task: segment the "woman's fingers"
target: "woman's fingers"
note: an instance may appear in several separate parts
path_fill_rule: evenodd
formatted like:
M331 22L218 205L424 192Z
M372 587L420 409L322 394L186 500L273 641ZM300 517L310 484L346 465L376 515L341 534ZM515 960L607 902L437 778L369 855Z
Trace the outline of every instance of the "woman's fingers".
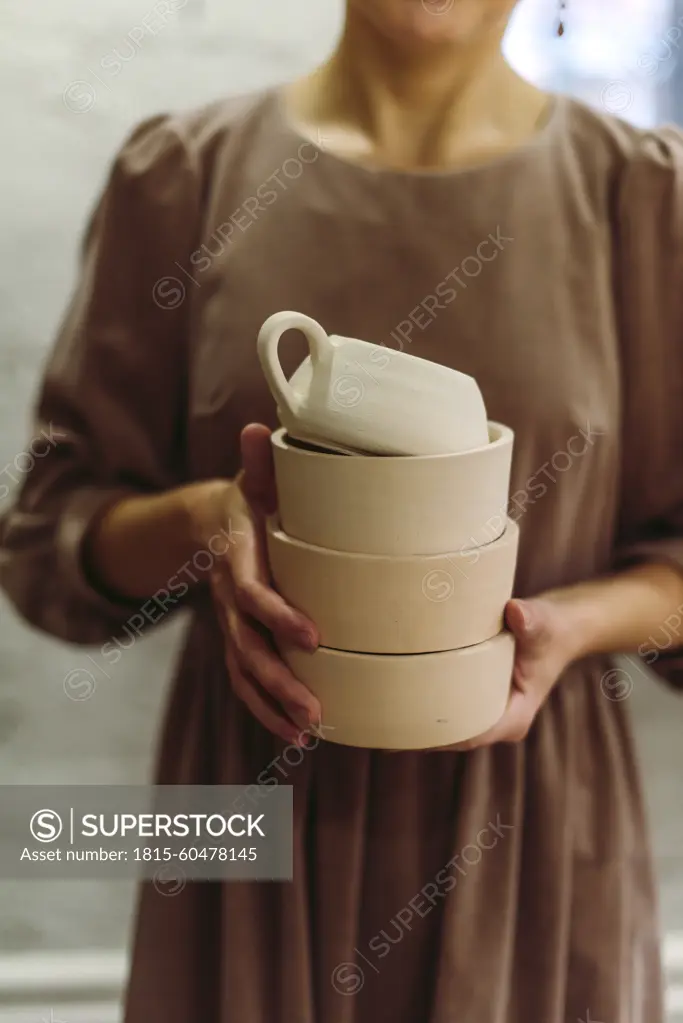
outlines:
M244 496L236 495L235 521L237 541L230 549L229 558L223 563L217 564L211 582L214 595L225 606L236 602L244 614L250 616L284 641L311 650L316 648L318 641L317 628L308 618L291 607L271 586L264 529L264 523L248 504Z
M269 586L257 580L250 579L246 581L238 578L234 580L236 604L243 613L253 618L269 631L281 639L308 650L315 650L317 646L317 633L314 626L309 620L289 606L278 593Z
M294 677L282 660L253 626L249 624L236 605L231 581L226 572L218 571L210 577L213 595L219 609L219 619L226 641L226 662L233 690L266 729L291 743L303 744L302 735L314 729L320 718L320 705L311 692Z
M270 432L264 425L252 424L242 432L243 471L231 495L230 511L239 541L231 548L226 564L217 565L210 581L226 641L226 660L235 692L265 728L289 742L299 742L302 734L315 727L320 721L321 710L318 700L292 673L261 630L283 642L313 650L318 644L317 628L308 618L293 608L272 588L268 563L264 516L274 510L274 480Z
M315 625L305 616L291 607L271 586L264 532L255 524L253 530L246 530L231 552L231 574L236 603L242 612L254 618L268 630L284 640L311 650L316 649L318 637Z
M318 700L291 672L285 663L256 629L250 625L237 608L229 608L227 618L229 640L240 668L255 680L269 696L282 706L289 718L303 731L320 721L321 708Z
M276 510L277 503L274 468L270 429L263 424L253 423L243 429L240 440L243 471L242 485L249 502L261 509L267 516Z
M243 468L240 485L251 518L252 528L244 530L240 541L231 552L231 570L237 601L242 610L284 640L309 649L316 649L318 637L315 625L305 616L288 605L272 588L266 546L264 517L276 511L276 493L270 430L262 424L250 424L241 433L241 447Z
M256 682L245 673L238 662L235 651L228 645L226 652L226 663L234 692L245 705L253 716L270 732L291 744L298 743L301 730L284 715L272 706L266 695L260 691Z

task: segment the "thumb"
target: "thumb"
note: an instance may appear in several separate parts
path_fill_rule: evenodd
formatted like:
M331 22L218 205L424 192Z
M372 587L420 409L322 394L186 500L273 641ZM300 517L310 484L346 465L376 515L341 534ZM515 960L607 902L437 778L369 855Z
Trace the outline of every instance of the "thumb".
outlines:
M249 502L257 506L267 514L272 514L276 509L277 504L273 458L271 442L271 430L263 424L254 423L246 426L242 431L240 440L243 471L242 487Z
M542 617L539 613L535 602L530 600L512 599L505 606L505 623L520 645L528 647L542 637L543 631Z

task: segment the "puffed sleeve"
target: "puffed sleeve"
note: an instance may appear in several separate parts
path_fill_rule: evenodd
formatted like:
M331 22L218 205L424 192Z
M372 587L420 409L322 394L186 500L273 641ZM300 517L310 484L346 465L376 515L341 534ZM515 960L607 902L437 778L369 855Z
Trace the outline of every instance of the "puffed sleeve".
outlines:
M22 617L36 627L72 643L98 643L118 635L136 608L96 589L83 571L82 543L89 526L112 502L129 495L166 489L183 482L186 391L186 303L177 265L186 266L199 220L199 177L181 123L160 115L137 127L120 150L85 234L79 279L48 360L38 397L32 438L24 454L21 482L0 522L0 584Z
M673 127L642 135L637 155L630 161L620 191L616 261L623 388L623 457L621 491L621 519L616 557L617 567L647 561L666 562L683 572L683 134ZM657 629L639 651L645 663L678 689L683 687L683 605Z

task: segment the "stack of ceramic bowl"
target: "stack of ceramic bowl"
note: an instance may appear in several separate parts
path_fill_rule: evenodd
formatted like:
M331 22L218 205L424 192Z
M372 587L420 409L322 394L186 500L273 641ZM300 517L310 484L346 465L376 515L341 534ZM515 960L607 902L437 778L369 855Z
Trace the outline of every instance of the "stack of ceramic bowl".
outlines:
M353 339L328 337L317 323L299 314L282 313L268 319L259 336L259 354L285 426L272 435L279 513L268 525L268 551L274 585L289 603L309 616L319 628L321 644L313 654L291 647L280 651L295 675L317 695L322 705L325 739L347 745L398 750L447 746L482 734L500 718L508 699L514 655L514 638L504 629L503 610L512 592L518 544L518 527L506 517L513 441L511 429L488 420L476 382L441 366ZM312 353L288 383L275 358L279 336L292 326L304 330ZM360 374L371 354L386 351L390 359L367 385ZM335 399L335 392L362 395L352 406ZM454 405L462 414L460 421L452 414Z

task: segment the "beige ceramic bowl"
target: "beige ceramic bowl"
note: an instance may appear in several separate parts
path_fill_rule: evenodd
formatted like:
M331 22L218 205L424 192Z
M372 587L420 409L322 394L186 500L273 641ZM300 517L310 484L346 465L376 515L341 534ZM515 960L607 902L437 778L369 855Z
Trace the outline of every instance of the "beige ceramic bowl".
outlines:
M349 653L322 647L313 653L283 648L283 656L296 676L319 698L322 706L322 735L327 740L344 745L386 749L424 749L448 745L475 737L492 727L503 714L509 694L514 658L514 640L510 633L502 632L497 636L478 645L445 652L399 656Z
M518 526L510 519L502 536L485 546L443 555L420 556L383 556L334 551L289 538L272 519L268 527L268 554L275 586L288 602L308 615L319 628L322 646L353 652L407 654L448 650L476 644L495 636L503 627L503 607L512 594L519 535Z
M490 443L485 447L450 455L410 456L353 456L325 453L290 443L283 428L272 434L280 523L285 535L322 548L364 554L391 555L432 555L483 545L499 537L505 528L514 433L502 424L489 423Z

